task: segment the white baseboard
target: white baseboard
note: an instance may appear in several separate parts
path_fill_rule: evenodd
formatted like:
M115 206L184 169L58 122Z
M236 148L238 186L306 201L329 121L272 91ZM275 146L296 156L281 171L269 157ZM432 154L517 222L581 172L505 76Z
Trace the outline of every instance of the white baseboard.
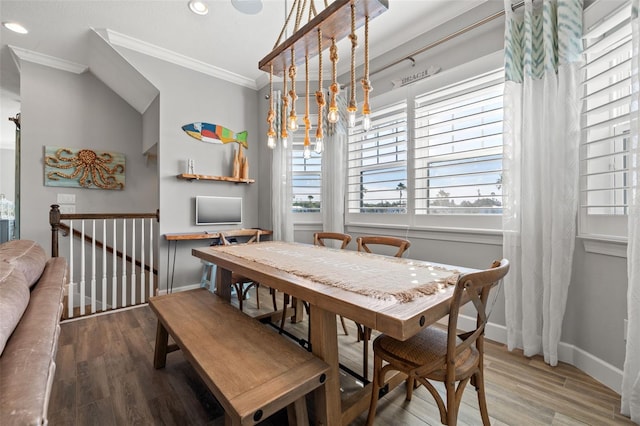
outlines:
M173 292L177 292L190 290L200 288L201 284L197 283L198 284L193 284L184 286L176 287L173 288ZM164 290L160 289L158 291L158 295L163 295L167 294L167 290L165 288Z
M619 394L621 393L623 371L600 359L580 348L574 345L561 342L558 349L558 360L574 366ZM503 344L507 344L507 331L505 326L492 323L486 325L485 336L489 339ZM460 328L472 327L476 320L475 318L464 316L459 317ZM442 320L439 322L446 325L446 321Z

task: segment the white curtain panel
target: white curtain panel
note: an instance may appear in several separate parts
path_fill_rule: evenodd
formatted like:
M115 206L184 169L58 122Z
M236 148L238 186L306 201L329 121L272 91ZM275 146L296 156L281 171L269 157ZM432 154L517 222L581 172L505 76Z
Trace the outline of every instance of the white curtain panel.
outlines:
M504 256L510 260L512 267L505 280L506 321L508 336L508 348L523 347L526 356L543 353L545 362L556 366L558 359L558 348L571 273L574 248L578 199L578 158L580 135L580 100L579 93L582 40L582 0L526 0L524 8L513 11L510 0L505 0L506 23L505 36L505 65L504 170L503 181L505 197L503 218L504 236Z
M278 136L276 146L272 153L272 175L271 179L272 187L272 219L273 239L290 242L294 242L294 233L291 202L293 196L292 181L292 143L288 143L286 148L280 135L281 111L282 98L280 90L274 93L274 107L276 111L275 125Z
M322 215L323 231L344 233L344 225L345 194L346 182L346 154L347 144L346 115L342 114L337 124L330 124L326 126L324 150L322 157L322 174L321 185L322 203L321 207ZM338 95L338 100L340 111L346 111L346 102L343 96ZM325 123L329 123L326 116Z
M632 54L631 77L632 86L630 116L629 186L628 243L627 254L628 276L628 324L626 350L626 355L623 374L621 412L629 416L635 423L640 424L640 133L640 35L639 0L632 0Z

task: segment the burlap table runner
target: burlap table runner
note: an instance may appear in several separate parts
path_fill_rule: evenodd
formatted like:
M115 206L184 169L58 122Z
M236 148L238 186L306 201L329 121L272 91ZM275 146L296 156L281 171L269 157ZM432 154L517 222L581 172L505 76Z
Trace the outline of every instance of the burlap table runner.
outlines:
M226 246L216 246L214 250L228 253L238 257L271 266L300 277L311 279L320 283L385 300L397 300L401 302L409 302L417 297L434 294L448 285L455 285L459 274L458 270L450 270L424 262L398 258L360 253L355 251L334 249L303 244L294 244L275 241L256 244L242 244Z

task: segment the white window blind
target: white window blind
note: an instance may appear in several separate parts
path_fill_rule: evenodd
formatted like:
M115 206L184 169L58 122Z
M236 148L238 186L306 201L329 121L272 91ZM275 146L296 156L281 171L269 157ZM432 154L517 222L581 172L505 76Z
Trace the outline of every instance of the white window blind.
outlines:
M354 129L349 129L348 160L348 213L384 213L403 214L407 213L406 203L408 186L407 179L407 104L405 100L401 102L382 106L376 105L371 115L371 129L366 133L359 122Z
M414 124L415 128L415 215L440 214L502 214L502 152L503 92L504 86L503 69L478 76L445 88L416 96Z
M628 141L630 129L629 113L631 90L631 48L630 1L613 12L607 12L596 24L592 25L584 36L585 52L582 123L583 133L581 151L581 233L589 234L624 235L622 222L626 220L628 201Z
M322 156L314 152L315 136L315 130L311 131L311 159L304 159L303 155L304 147L304 127L302 126L290 137L292 144L292 188L293 192L292 209L294 213L319 213L321 206L321 178ZM316 122L312 118L311 122Z

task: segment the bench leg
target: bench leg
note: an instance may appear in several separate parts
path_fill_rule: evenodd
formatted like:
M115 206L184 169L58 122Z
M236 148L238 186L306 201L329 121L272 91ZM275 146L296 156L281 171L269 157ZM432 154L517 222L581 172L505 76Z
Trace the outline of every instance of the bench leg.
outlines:
M305 396L303 396L287 407L288 425L291 426L293 425L298 426L305 426L309 425L308 415Z
M154 368L159 369L164 368L166 364L166 359L168 350L168 332L158 319L157 326L156 341L155 345L154 362Z

